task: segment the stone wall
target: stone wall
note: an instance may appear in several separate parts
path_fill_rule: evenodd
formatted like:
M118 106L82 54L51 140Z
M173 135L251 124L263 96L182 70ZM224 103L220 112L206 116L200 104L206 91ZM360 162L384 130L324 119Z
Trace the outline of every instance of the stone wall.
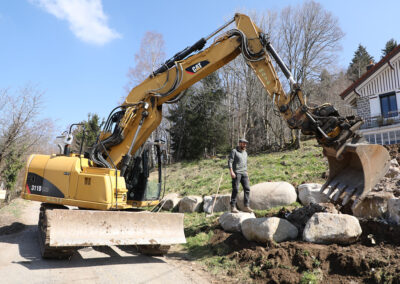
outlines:
M370 104L369 97L358 97L357 100L357 115L361 116L363 118L370 117L371 115L370 108Z

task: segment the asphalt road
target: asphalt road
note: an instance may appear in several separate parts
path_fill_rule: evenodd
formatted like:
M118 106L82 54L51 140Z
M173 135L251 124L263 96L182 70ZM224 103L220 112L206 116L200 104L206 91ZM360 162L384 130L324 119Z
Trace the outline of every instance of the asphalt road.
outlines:
M25 203L21 216L15 221L24 224L23 229L12 234L0 235L0 283L119 283L160 283L164 284L191 283L209 283L209 281L187 269L187 265L180 265L179 261L173 261L163 257L152 257L139 254L133 247L116 247L84 248L77 251L70 260L45 260L41 258L38 244L37 231L37 222L40 204L36 202L22 202ZM12 228L17 227L15 222Z

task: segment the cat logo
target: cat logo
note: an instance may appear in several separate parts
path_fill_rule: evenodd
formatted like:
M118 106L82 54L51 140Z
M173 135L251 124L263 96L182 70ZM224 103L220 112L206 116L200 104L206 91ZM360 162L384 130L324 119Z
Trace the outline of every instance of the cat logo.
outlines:
M209 64L209 61L205 60L194 64L190 66L185 69L187 73L193 74L197 72L208 64Z

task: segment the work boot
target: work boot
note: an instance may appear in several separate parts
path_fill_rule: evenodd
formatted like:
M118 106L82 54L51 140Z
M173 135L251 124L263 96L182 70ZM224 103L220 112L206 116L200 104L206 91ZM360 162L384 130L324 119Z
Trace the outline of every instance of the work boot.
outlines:
M249 206L245 206L242 211L245 212L249 213L253 213L253 211Z
M239 213L239 211L236 207L235 205L231 205L231 213Z

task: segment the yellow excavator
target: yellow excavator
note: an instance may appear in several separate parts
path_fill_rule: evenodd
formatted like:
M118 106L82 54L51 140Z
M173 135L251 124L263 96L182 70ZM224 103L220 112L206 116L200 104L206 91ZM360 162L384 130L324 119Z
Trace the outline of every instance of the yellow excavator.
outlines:
M344 204L352 200L354 207L385 174L389 166L389 154L383 146L366 144L356 132L363 122L359 117L342 117L333 106L327 103L317 107L308 107L304 100L302 92L288 69L271 44L268 37L246 15L236 14L234 18L209 35L174 55L140 84L132 89L123 104L112 110L96 142L87 154L68 152L72 138L71 131L65 135L60 146L62 153L54 155L30 155L26 167L26 180L22 198L42 202L39 218L39 235L42 257L69 257L75 247L109 245L136 245L140 247L160 249L169 245L185 242L183 227L183 215L176 213L155 213L138 210L143 207L155 206L159 203L161 188L161 166L159 165L159 183L151 183L148 179L149 148L154 146L160 163L160 141L145 142L161 122L163 105L176 102L185 94L185 90L206 76L228 63L241 54L255 73L290 128L301 130L303 134L315 136L329 162L329 177L322 190L335 201ZM290 83L291 91L286 94L271 61L272 57ZM237 26L223 33L224 28L234 22ZM215 38L208 48L203 49L210 38ZM71 209L66 206L72 206L79 209Z

